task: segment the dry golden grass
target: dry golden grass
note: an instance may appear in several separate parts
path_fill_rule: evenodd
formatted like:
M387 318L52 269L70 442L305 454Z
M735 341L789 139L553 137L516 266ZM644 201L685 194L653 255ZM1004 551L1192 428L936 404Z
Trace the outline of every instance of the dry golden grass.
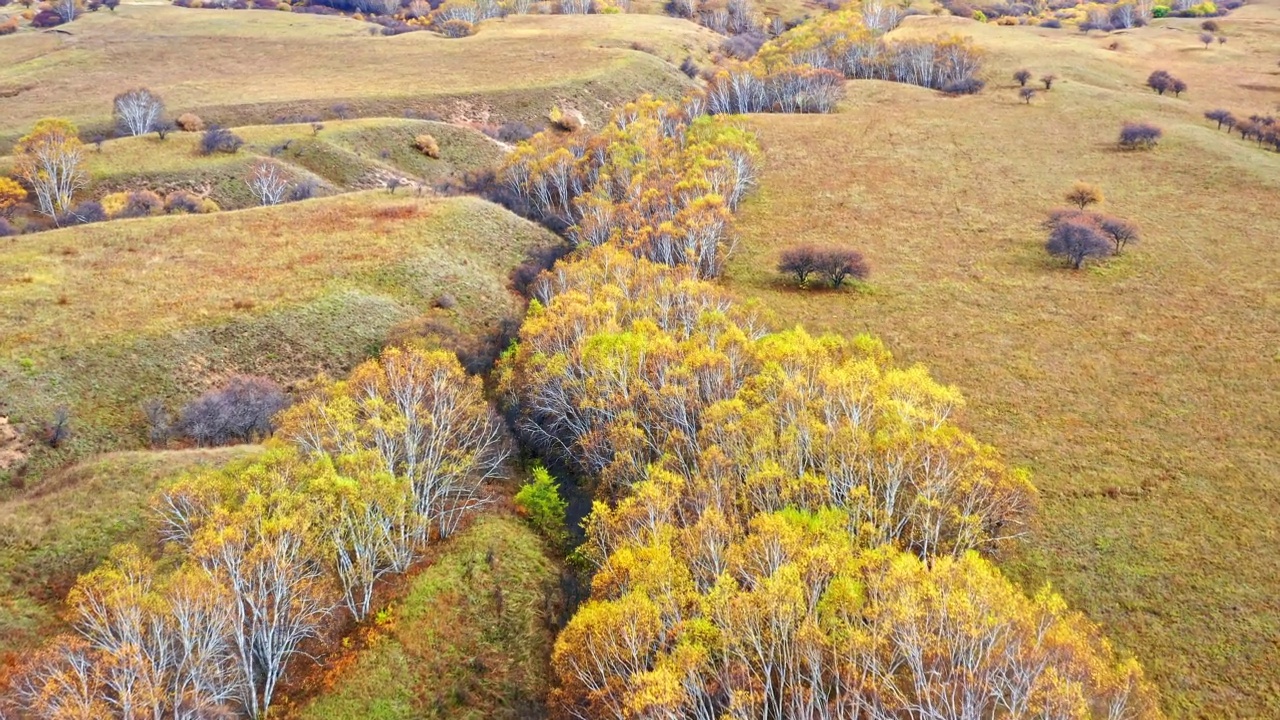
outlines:
M1225 48L1197 51L1189 20L1107 38L935 18L909 22L903 33L931 33L940 25L971 33L990 53L988 90L976 97L950 98L914 87L853 81L841 113L829 116L756 116L749 123L761 133L767 161L762 184L741 215L743 245L728 275L731 287L774 308L787 320L842 333L868 331L882 336L903 360L923 363L968 395L967 424L1030 469L1044 494L1043 528L1006 566L1029 587L1050 582L1144 663L1174 717L1280 717L1280 573L1276 573L1276 542L1280 532L1280 256L1280 155L1214 129L1200 114L1219 105L1238 111L1266 111L1278 98L1274 49L1280 46L1280 10L1269 0L1221 21L1231 40ZM1103 210L1138 221L1144 240L1122 256L1078 273L1045 256L1039 223L1076 179L1099 183L1108 195ZM779 250L802 241L846 244L864 251L873 269L869 287L840 293L793 291L773 269ZM1120 123L1129 119L1155 121L1167 134L1158 150L1133 153L1115 149ZM1009 75L1022 65L1063 79L1029 106L1021 104ZM1182 98L1160 97L1142 87L1148 72L1164 67L1191 85Z
M279 115L317 114L330 119L335 104L345 104L357 116L400 116L405 110L434 111L450 119L533 119L543 116L554 102L568 103L596 117L607 113L607 105L650 91L677 93L690 82L675 67L688 54L704 59L708 48L719 44L719 36L691 23L650 15L520 16L484 22L472 38L448 39L422 32L390 37L370 36L371 25L346 18L275 12L192 10L163 5L122 5L117 11L88 14L67 28L71 34L24 33L4 38L4 62L0 67L0 95L22 90L0 104L0 151L42 117L64 116L87 128L108 128L113 96L133 86L146 86L159 93L174 116L191 110L208 122L236 125L270 122ZM636 39L653 47L658 56L630 49Z

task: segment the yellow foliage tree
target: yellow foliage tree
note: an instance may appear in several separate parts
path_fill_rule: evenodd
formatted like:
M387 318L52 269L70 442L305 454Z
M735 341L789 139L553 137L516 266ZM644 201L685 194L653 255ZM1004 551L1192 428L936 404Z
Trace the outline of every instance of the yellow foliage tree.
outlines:
M76 126L66 120L46 119L38 122L31 132L21 138L15 147L15 174L32 188L36 196L38 211L56 220L71 207L74 194L85 186L88 178L83 169L85 147L78 138Z
M27 196L26 190L17 182L10 178L0 176L0 218L10 218L16 206L25 200Z

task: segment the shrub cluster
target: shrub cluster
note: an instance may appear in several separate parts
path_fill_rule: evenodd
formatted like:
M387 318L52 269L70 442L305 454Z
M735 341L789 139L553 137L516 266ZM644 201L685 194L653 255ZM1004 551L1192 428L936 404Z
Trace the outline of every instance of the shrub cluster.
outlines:
M192 113L182 113L176 120L176 124L179 129L184 132L202 132L205 128L203 120L198 116Z
M1155 147L1163 135L1163 131L1153 124L1146 122L1125 122L1120 132L1119 143L1122 148L1129 149L1149 149Z
M1161 95L1167 92L1173 92L1176 97L1187 90L1187 85L1181 80L1174 77L1164 70L1158 70L1152 72L1147 81L1147 85Z
M235 153L243 144L243 140L228 129L214 125L207 128L201 136L200 149L201 154L208 155L216 153Z
M224 386L206 392L184 407L180 414L176 431L200 446L214 446L257 441L269 436L274 430L274 417L287 406L287 398L279 385L266 378L251 376L234 376Z
M415 148L424 155L430 158L437 159L440 157L440 149L437 140L431 134L419 134L415 139L414 144Z

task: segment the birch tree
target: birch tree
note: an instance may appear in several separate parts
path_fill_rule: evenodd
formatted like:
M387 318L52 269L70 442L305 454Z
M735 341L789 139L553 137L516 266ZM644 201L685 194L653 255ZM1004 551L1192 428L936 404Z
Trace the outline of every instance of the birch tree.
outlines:
M38 211L56 221L71 208L74 194L88 183L88 177L84 169L85 145L78 139L76 127L68 121L57 119L46 119L38 122L30 133L22 137L15 147L15 175L31 187L36 197Z

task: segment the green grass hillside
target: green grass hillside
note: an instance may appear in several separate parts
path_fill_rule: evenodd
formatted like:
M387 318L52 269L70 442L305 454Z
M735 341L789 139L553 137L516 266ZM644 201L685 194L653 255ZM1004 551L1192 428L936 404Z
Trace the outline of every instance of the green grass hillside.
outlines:
M1275 573L1275 541L1280 535L1280 322L1280 262L1274 248L1280 227L1280 155L1215 129L1201 114L1217 105L1242 113L1265 111L1278 98L1274 48L1280 47L1280 13L1274 2L1242 9L1221 22L1232 41L1222 48L1195 50L1194 21L1181 20L1103 38L1033 28L999 27L952 19L911 19L899 33L931 33L943 28L971 34L988 53L988 89L978 96L950 98L915 87L852 81L840 113L827 116L760 116L751 118L767 154L762 183L741 214L742 243L728 282L741 295L758 298L788 321L839 333L874 332L905 360L922 362L969 397L966 423L1032 472L1045 497L1041 531L1006 567L1029 587L1048 581L1142 661L1176 717L1268 717L1280 715L1280 667L1274 661L1280 629L1280 574ZM1108 196L1102 210L1139 222L1144 240L1122 256L1077 273L1045 255L1040 223L1076 179L1099 184ZM851 246L864 252L873 271L868 287L838 293L794 290L772 269L781 250L802 240ZM1165 140L1152 152L1123 152L1115 144L1124 120L1149 120L1165 128ZM1025 106L1009 76L1022 66L1062 79ZM1159 96L1142 86L1150 71L1162 68L1189 82L1183 97Z
M549 678L549 660L553 636L546 616L560 571L546 555L540 538L520 520L502 512L479 517L469 528L440 547L431 565L409 581L405 597L383 613L383 622L367 647L336 665L330 688L292 716L300 720L526 720L540 716Z
M32 435L60 404L70 407L73 438L56 452L36 443L23 476L11 475L12 484L31 486L53 467L93 453L142 447L147 437L139 402L155 396L175 407L233 373L265 374L286 383L324 370L339 375L380 348L396 325L424 317L469 342L484 336L521 306L508 287L508 275L530 250L559 242L552 234L490 203L474 198L412 198L375 191L229 213L122 220L7 239L0 249L0 413Z
M149 537L147 507L153 493L185 471L201 465L215 465L256 452L257 446L240 446L214 449L158 452L127 452L107 454L59 472L36 491L14 499L0 501L0 661L7 654L32 647L63 626L59 618L64 596L80 574L96 568L114 544L124 542L152 543L157 539Z
M383 38L369 34L375 26L347 18L276 12L192 10L165 5L124 4L114 12L90 13L66 28L68 34L26 31L4 38L5 62L0 70L0 152L41 117L60 116L74 120L88 131L109 129L112 97L133 86L146 86L163 96L172 115L196 111L204 120L230 126L269 123L276 118L314 115L333 119L338 104L357 117L436 113L449 120L542 119L553 103L566 103L600 118L610 105L650 92L677 94L691 83L676 67L686 55L704 58L721 41L716 34L686 21L650 15L518 16L481 23L475 36L453 40L422 32ZM632 49L640 41L653 53Z

